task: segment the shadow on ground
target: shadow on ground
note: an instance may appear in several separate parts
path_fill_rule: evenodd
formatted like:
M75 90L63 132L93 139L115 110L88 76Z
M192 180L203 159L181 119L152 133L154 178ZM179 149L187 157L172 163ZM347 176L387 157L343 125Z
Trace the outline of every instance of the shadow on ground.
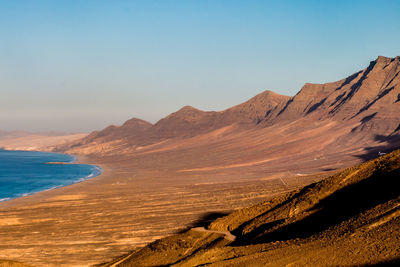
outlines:
M379 156L381 155L378 153L389 153L400 148L400 134L393 134L388 136L380 135L376 135L374 138L375 141L379 141L382 145L371 147L366 147L365 149L365 153L357 155L355 156L365 161L370 160Z
M203 214L198 218L198 219L194 221L186 227L183 229L178 231L177 233L183 233L187 231L192 228L199 227L205 227L205 228L212 222L217 219L221 217L223 217L229 214L229 212L207 212Z
M299 238L306 238L319 233L346 220L353 218L362 212L400 196L400 191L397 189L400 188L400 168L390 172L384 172L385 166L379 166L383 169L378 168L369 178L335 192L327 197L321 200L317 205L312 207L313 213L304 218L289 224L283 224L286 220L279 220L267 223L257 228L251 232L238 238L234 245L240 245L266 243L277 241L284 241ZM270 229L276 226L276 229ZM283 226L279 227L280 223Z
M370 267L374 266L372 267L381 266L400 266L400 257L397 258L385 261L379 262L378 263L363 265L366 267Z

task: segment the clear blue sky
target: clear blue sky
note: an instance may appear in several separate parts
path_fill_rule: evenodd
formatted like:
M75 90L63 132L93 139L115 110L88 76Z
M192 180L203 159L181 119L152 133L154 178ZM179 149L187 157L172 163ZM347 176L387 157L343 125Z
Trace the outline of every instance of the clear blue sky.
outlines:
M166 0L120 1L81 0L77 1L20 1L0 1L0 130L24 129L34 131L56 130L63 131L89 131L103 128L109 124L120 124L133 116L154 122L185 105L190 105L205 110L221 110L242 102L267 89L286 95L294 95L305 82L322 83L341 79L365 67L379 55L392 57L400 55L400 1L268 1L200 0L170 1Z

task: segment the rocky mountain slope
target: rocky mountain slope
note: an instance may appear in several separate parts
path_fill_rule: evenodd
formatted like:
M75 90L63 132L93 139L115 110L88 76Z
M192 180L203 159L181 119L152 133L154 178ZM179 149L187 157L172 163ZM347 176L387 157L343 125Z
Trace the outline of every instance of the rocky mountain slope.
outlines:
M142 120L134 118L129 120L120 127L114 126L110 126L100 131L93 132L88 137L65 146L61 146L57 149L63 151L73 151L73 153L93 154L99 151L96 147L102 147L101 151L107 153L113 153L113 147L125 147L135 145L147 145L169 139L188 138L203 134L218 129L234 124L238 125L242 128L247 128L255 125L262 121L267 113L270 112L279 105L286 102L290 97L277 94L270 91L266 91L254 97L246 102L220 112L208 111L210 112L202 111L190 106L186 106L164 118L153 125Z
M283 108L270 115L265 118L266 123L276 122L277 121L294 120L308 116L314 116L320 119L331 118L337 120L348 120L355 119L367 121L369 125L376 124L379 126L385 125L385 130L390 130L394 131L399 125L398 115L399 111L400 94L399 87L400 57L390 58L379 56L376 60L371 62L367 68L348 77L342 80L335 82L323 84L308 84L304 85L300 92L290 99Z
M156 123L149 133L153 136L159 139L164 139L182 137L187 138L202 134L234 124L237 124L241 127L250 127L256 125L263 120L266 114L271 111L279 105L286 102L289 98L289 97L269 91L264 91L246 102L220 112L207 112L196 109L190 106L186 106Z
M305 266L362 266L387 263L399 263L400 241L400 160L400 149L389 154L343 171L324 180L248 208L240 209L211 223L207 229L197 228L153 242L146 247L104 266L225 266L284 266L288 265Z
M217 131L224 132L223 138L232 142L241 142L234 137L241 132L247 131L258 132L262 135L265 129L280 127L279 135L270 138L277 139L283 135L293 137L298 133L293 127L306 129L313 125L313 129L323 131L322 125L330 124L338 124L342 126L326 133L326 139L339 138L339 143L360 144L355 150L370 147L377 147L377 142L397 143L400 129L400 57L388 58L380 56L369 64L367 68L339 81L323 84L307 84L293 97L282 96L269 91L264 92L244 103L220 112L203 111L187 106L164 118L153 125L138 119L132 119L120 127L110 126L102 131L93 133L83 140L59 147L58 150L76 154L127 155L136 153L138 147L163 144L196 138L204 140L204 136ZM348 126L352 128L347 132L337 134Z
M143 133L153 125L146 121L136 118L132 118L124 123L122 126L117 126L111 125L101 131L97 131L93 132L81 140L79 140L72 145L75 146L82 146L95 143L104 143L121 139L125 139L130 142L134 142L141 138Z

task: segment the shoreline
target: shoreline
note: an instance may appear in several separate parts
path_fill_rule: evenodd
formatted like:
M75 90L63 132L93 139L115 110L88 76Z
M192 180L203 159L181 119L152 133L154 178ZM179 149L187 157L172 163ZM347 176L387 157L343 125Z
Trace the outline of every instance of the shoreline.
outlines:
M103 168L99 166L94 164L80 163L78 156L59 152L38 151L22 150L9 150L1 149L1 151L22 152L42 153L51 154L65 155L71 157L71 160L67 161L51 161L42 163L45 165L49 164L50 165L88 165L91 169L91 173L83 177L78 177L74 180L70 181L67 183L58 185L43 189L36 190L29 192L18 193L18 195L4 198L0 198L0 203L4 203L9 201L23 198L28 196L32 196L42 192L47 192L56 189L70 186L76 184L81 183L90 179L100 176L103 172Z
M261 166L255 166L252 173L248 173L246 167L241 167L243 171L228 172L224 170L216 171L200 177L196 172L180 173L180 165L172 165L175 168L165 168L157 158L145 156L145 162L141 158L129 159L118 156L106 158L82 155L77 158L78 163L101 166L103 172L94 179L89 179L82 183L77 183L0 203L0 258L15 259L38 266L53 266L92 265L107 261L136 249L163 237L176 233L212 216L229 213L235 209L253 205L323 178L284 174L278 175L273 172L268 172ZM166 164L171 165L169 160Z

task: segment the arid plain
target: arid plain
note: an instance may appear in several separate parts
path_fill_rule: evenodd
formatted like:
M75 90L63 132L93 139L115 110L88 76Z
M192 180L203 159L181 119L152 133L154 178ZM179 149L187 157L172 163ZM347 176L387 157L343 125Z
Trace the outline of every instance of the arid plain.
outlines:
M340 81L324 84L306 84L295 97L282 96L269 91L265 91L244 103L221 112L206 112L187 106L152 125L139 119L130 120L120 127L112 126L66 144L46 144L46 150L52 150L78 155L80 162L100 165L104 172L100 176L81 183L6 202L0 203L0 258L16 260L39 266L49 265L58 266L88 265L106 262L162 237L196 226L237 209L261 202L319 180L341 170L395 149L400 146L400 58L377 57L367 68Z

